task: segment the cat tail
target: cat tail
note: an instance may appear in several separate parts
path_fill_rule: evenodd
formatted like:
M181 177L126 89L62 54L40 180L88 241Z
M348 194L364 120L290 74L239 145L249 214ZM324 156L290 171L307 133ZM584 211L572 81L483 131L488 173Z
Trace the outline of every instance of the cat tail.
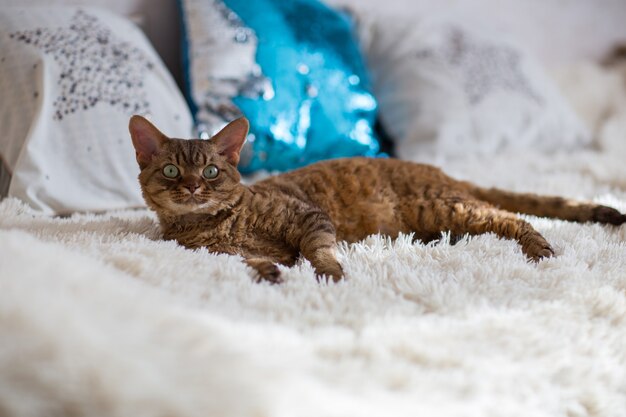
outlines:
M554 196L541 196L536 194L511 192L495 188L483 188L471 185L470 190L471 194L478 199L487 202L504 210L543 217L553 218L578 222L594 222L618 225L626 223L626 216L613 208L588 202L582 202Z

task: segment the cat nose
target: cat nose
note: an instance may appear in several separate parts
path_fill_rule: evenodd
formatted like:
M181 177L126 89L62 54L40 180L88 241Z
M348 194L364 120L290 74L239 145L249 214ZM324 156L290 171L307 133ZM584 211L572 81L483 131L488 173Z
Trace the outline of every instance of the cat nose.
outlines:
M195 191L195 190L199 188L199 184L194 183L192 184L187 184L183 186L188 189L191 193L192 195Z
M190 191L191 194L195 194L194 193L200 186L201 185L198 179L194 177L186 177L188 178L183 178L183 181L182 186Z

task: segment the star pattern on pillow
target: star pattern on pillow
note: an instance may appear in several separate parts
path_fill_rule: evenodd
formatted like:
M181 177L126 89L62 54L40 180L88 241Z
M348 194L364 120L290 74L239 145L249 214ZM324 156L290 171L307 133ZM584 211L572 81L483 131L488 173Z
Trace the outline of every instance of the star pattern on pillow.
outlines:
M462 80L465 93L470 104L475 105L479 103L492 92L499 89L504 89L523 95L540 104L543 100L531 87L522 70L520 54L514 49L506 46L488 43L473 39L467 34L458 28L453 27L448 30L440 50L424 49L417 52L416 57L420 59L438 59L454 70Z
M57 83L60 91L53 104L55 111L53 119L58 120L81 111L85 111L101 103L116 107L127 114L145 114L149 112L149 103L146 98L143 79L146 73L154 68L154 64L138 49L128 42L120 41L109 28L100 22L97 18L79 9L72 18L68 27L42 28L14 32L9 35L12 39L32 45L51 55L59 66L59 72Z

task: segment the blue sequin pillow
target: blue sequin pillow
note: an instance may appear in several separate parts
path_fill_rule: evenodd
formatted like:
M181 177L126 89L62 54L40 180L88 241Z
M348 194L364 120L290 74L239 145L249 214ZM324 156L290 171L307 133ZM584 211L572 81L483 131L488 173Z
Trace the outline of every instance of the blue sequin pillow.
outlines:
M184 56L188 98L196 120L199 135L208 137L233 119L243 114L250 120L251 130L242 153L239 168L243 173L250 173L260 169L285 171L324 159L351 156L376 156L380 149L373 127L377 104L372 94L366 69L354 36L352 19L315 0L179 0L183 19L185 52Z

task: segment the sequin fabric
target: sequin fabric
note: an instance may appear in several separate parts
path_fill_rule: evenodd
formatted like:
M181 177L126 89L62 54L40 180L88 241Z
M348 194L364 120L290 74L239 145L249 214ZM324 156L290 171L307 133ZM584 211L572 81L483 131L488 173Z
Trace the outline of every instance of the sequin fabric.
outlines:
M251 121L251 131L243 151L240 166L241 172L250 173L261 169L285 171L324 159L360 155L373 156L379 153L379 144L372 129L378 104L371 92L367 72L357 44L354 39L352 21L346 16L317 1L309 0L259 0L252 2L241 0L182 0L189 46L190 92L200 129L213 132L241 113ZM206 14L200 18L198 11Z

